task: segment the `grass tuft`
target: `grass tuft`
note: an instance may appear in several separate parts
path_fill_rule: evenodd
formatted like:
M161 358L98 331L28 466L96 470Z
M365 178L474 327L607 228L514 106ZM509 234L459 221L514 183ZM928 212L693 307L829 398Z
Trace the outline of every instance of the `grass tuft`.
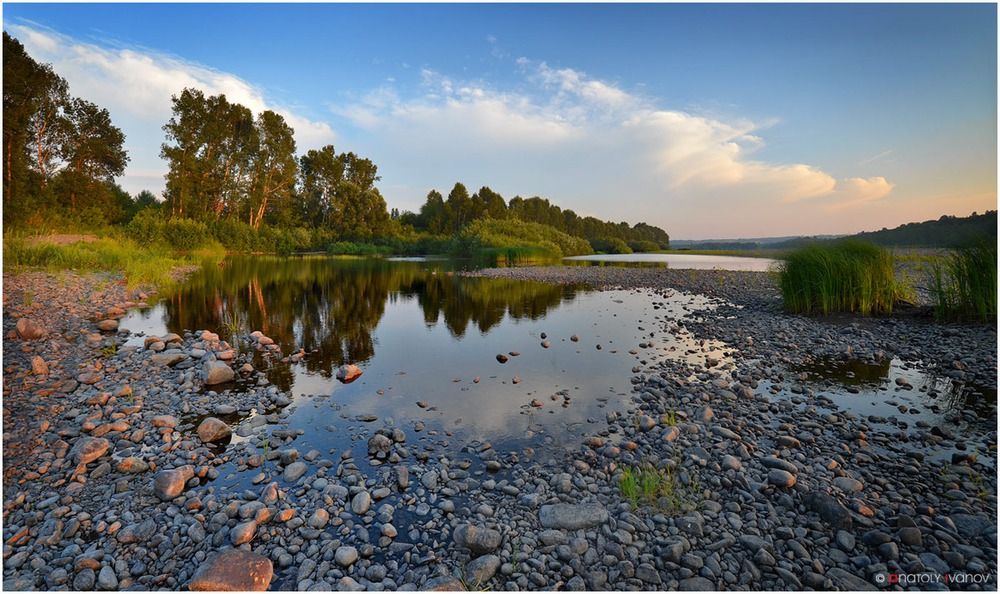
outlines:
M656 467L649 465L623 467L619 482L619 487L622 494L631 504L633 511L641 504L653 507L665 513L672 514L690 510L696 507L697 490L693 484L684 485L672 467Z
M891 315L897 292L892 255L886 250L875 245L853 240L843 240L827 244L812 244L787 254L779 271L779 281L786 309L791 312L810 314L816 313L853 312L868 315Z
M935 301L937 318L942 319L964 321L989 322L997 320L997 247L995 243L982 242L960 250L941 263L935 263L932 269L932 291Z

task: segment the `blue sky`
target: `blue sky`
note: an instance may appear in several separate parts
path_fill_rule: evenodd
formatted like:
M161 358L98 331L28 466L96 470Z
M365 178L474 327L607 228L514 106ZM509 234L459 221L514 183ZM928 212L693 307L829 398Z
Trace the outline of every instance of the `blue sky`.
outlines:
M380 188L390 207L416 211L431 188L446 193L457 180L474 190L486 184L506 197L539 195L583 215L660 225L675 239L845 233L997 208L997 8L995 4L678 4L5 4L3 27L70 82L70 92L106 107L126 135L132 161L121 183L128 191L162 191L165 166L158 156L172 96L187 86L226 96L255 110L275 109L294 127L300 153L327 144L373 159L382 175Z

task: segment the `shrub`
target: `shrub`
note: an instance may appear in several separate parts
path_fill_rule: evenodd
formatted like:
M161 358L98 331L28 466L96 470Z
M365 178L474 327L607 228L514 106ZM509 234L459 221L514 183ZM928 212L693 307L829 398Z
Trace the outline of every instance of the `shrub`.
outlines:
M624 241L618 238L599 238L590 240L590 244L594 251L607 254L630 254L634 252Z
M637 241L628 242L628 247L634 252L640 253L643 252L650 252L659 251L661 248L659 244L648 240L639 240Z
M206 223L189 219L174 218L166 221L161 229L161 238L172 248L183 251L190 251L214 246L214 239Z
M547 225L512 219L499 220L495 219L479 219L467 225L452 238L452 254L462 257L474 257L484 250L500 248L531 248L536 255L544 252L550 258L593 253L589 243L584 239L571 236Z
M158 209L144 209L138 212L126 226L126 232L131 239L142 246L149 246L157 244L162 241L162 229L164 222L162 215Z
M245 222L232 219L219 219L208 224L213 238L230 251L248 252L259 251L260 240L258 231Z
M857 312L864 315L877 314L891 314L896 295L894 268L891 254L884 249L871 244L852 240L845 240L826 244L812 244L789 253L779 269L780 285L786 309L793 312L807 313Z

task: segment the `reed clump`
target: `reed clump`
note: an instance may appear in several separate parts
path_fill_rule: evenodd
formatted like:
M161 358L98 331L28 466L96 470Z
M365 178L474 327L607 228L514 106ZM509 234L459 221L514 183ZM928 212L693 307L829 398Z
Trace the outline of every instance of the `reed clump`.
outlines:
M936 262L932 269L932 285L931 289L935 302L935 314L939 319L946 320L988 322L997 320L997 247L995 243L982 242L959 250L941 262Z
M871 244L854 240L843 240L837 242L809 245L787 254L779 270L780 285L786 309L791 312L810 314L818 313L851 312L866 315L891 315L898 289L896 284L892 256L887 250Z

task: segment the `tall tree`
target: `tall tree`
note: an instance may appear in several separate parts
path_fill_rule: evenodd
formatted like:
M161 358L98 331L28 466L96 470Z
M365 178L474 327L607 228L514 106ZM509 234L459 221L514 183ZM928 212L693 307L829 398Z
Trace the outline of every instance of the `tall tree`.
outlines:
M459 231L463 226L472 221L472 214L473 206L472 201L464 184L456 182L445 203L448 215L448 230L453 233Z
M74 98L66 106L63 123L63 142L60 155L65 164L66 171L76 182L69 187L68 205L71 212L76 213L78 195L83 191L92 201L110 197L106 192L94 192L96 186L104 186L102 190L108 190L115 177L122 175L129 159L123 147L125 138L122 130L112 124L109 112L86 100Z
M252 112L244 106L230 103L223 94L206 98L201 90L185 88L179 96L173 96L172 117L164 127L167 140L161 147L161 155L169 164L165 196L172 215L193 218L215 218L236 213L243 198L250 192L252 186L254 156L259 147L259 136Z
M419 215L419 219L422 223L424 229L430 233L437 235L445 232L447 224L447 215L443 196L436 190L431 190L428 194L425 203L421 207Z
M21 43L3 31L3 153L4 209L8 219L21 216L33 207L31 197L48 182L51 166L58 155L59 139L62 128L60 121L62 108L68 97L68 86L65 80L54 72L50 65L37 63L25 50Z
M299 159L301 189L298 207L303 221L317 227L329 227L333 206L333 201L337 187L343 179L345 167L343 162L338 159L333 145L327 145L319 150L311 149Z
M253 184L248 196L249 223L254 229L258 229L265 215L273 211L283 211L289 208L297 176L297 165L294 154L296 149L292 130L281 116L271 111L265 111L256 120L256 135L259 141L259 145L252 158Z
M374 184L380 179L375 163L352 152L337 154L333 145L328 145L319 150L310 150L300 159L301 171L301 196L300 205L304 219L331 230L339 237L346 239L366 239L387 234L390 222L390 217L384 200Z
M483 186L477 193L483 202L484 208L484 216L494 219L503 219L507 217L507 205L502 196L487 186Z

